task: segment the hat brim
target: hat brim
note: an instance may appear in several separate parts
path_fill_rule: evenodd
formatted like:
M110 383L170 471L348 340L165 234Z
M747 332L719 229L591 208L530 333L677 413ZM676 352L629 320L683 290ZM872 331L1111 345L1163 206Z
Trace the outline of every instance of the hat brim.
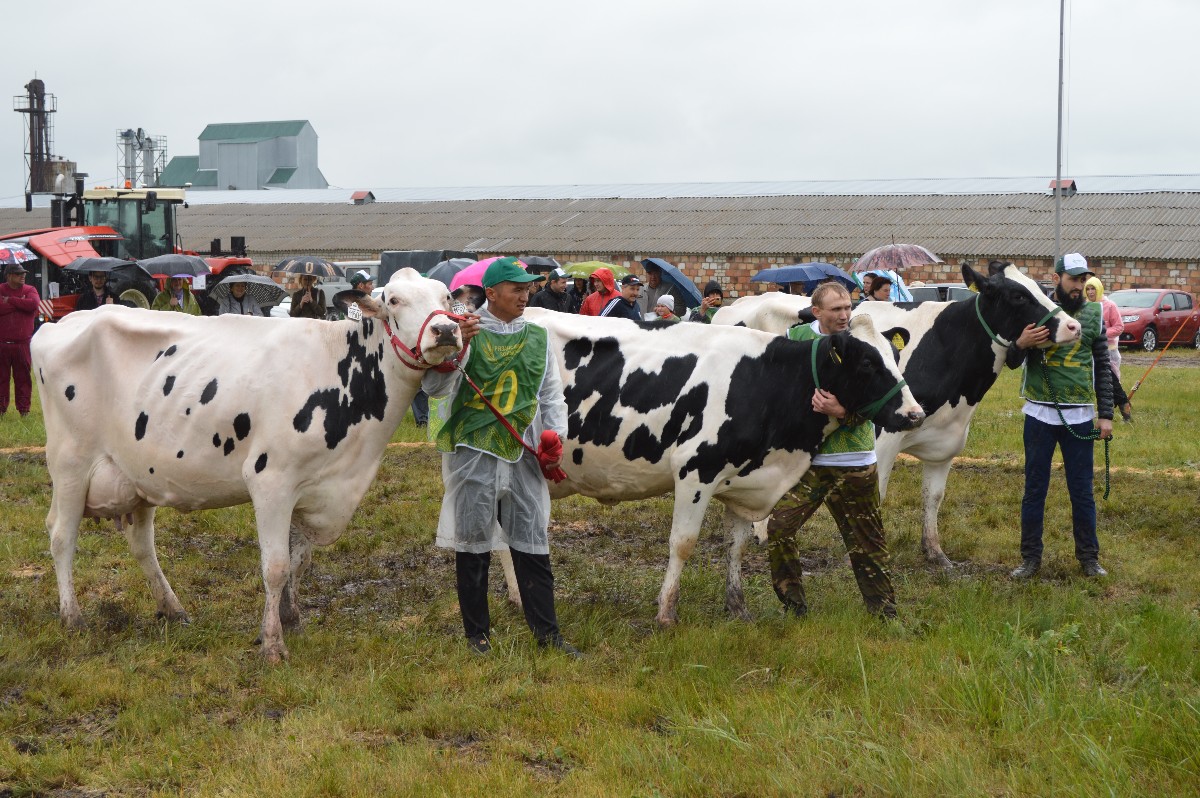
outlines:
M526 284L543 278L537 275L527 274L523 277L517 276L518 275L509 276L490 285L485 285L482 287L489 288L494 287L504 282L511 282L521 284Z

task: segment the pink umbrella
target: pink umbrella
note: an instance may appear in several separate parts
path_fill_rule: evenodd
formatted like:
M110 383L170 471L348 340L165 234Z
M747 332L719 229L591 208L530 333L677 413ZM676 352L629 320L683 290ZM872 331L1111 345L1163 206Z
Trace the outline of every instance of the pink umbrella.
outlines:
M500 257L491 257L477 262L458 272L452 279L449 287L452 292L463 286L472 285L482 287L483 276L489 266Z

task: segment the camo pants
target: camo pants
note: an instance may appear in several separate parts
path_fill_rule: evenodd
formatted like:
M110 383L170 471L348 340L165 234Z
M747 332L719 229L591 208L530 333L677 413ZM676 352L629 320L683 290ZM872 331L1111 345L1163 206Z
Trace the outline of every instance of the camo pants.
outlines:
M774 591L788 611L801 615L807 612L797 535L802 526L823 503L828 507L844 540L858 585L868 609L874 613L892 617L895 613L895 596L887 565L889 557L883 533L879 502L877 467L873 464L865 467L812 466L800 481L776 506L768 524L768 550Z

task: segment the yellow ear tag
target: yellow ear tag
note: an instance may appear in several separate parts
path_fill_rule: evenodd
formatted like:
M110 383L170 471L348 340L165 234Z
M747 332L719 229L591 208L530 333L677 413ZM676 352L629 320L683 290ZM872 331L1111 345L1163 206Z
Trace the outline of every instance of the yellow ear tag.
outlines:
M837 351L831 349L830 356L832 360L836 363L840 365L842 363L842 359Z
M898 350L903 350L905 346L905 342L902 336L898 333L895 333L892 339L892 343L894 347Z

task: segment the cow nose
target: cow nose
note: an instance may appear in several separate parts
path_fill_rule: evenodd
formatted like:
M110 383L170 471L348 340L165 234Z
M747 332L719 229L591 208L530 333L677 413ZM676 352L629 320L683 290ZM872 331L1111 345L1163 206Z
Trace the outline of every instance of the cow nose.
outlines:
M430 328L436 337L436 346L452 346L457 344L456 334L459 328L457 324L434 324Z
M915 425L921 424L926 417L926 415L923 410L918 408L918 409L909 411L907 414L907 419Z
M1065 324L1067 331L1072 334L1077 335L1080 331L1080 325L1077 321L1073 320L1068 320Z

